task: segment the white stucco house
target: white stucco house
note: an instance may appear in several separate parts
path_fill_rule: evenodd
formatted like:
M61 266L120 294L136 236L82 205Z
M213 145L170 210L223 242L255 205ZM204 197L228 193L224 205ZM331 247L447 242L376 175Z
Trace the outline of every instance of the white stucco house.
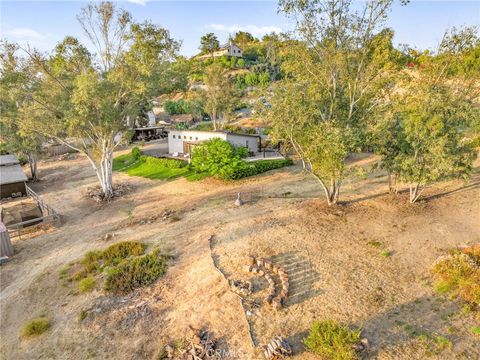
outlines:
M177 155L183 154L184 155L190 154L194 146L203 142L203 141L215 138L219 138L229 142L234 146L239 147L247 147L251 153L258 153L261 149L260 135L239 134L223 131L207 131L185 130L170 130L168 134L168 152L172 155L176 154Z
M239 57L239 58L243 57L243 51L240 47L235 44L231 42L229 42L229 43L222 46L218 50L211 53L206 54L195 57L198 59L204 59L220 57L225 56Z

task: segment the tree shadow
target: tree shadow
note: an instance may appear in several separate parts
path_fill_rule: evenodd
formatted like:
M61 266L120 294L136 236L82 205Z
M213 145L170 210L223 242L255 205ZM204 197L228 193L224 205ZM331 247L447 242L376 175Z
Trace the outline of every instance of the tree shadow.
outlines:
M454 194L461 192L472 190L480 187L480 182L476 182L471 184L470 184L454 189L440 193L435 194L424 198L426 201L431 200Z
M314 288L314 284L319 281L319 274L314 269L310 261L298 252L285 252L271 257L272 263L283 268L288 275L289 281L289 295L284 304L285 308L286 307L301 303L306 300L317 296L323 293L323 290Z
M339 205L349 205L373 199L384 196L389 195L389 193L387 190L386 192L376 193L378 194L373 194L358 198L350 200L344 201L339 201Z

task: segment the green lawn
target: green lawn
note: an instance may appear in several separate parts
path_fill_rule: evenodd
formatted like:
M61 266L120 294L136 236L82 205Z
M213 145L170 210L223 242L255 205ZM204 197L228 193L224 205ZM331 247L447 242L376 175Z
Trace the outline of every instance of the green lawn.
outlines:
M203 173L197 173L189 166L184 162L178 160L164 159L159 159L147 156L143 156L137 160L130 153L116 157L113 161L113 170L126 172L128 175L160 180L172 180L180 177L184 177L188 180L192 181L204 179L210 175Z

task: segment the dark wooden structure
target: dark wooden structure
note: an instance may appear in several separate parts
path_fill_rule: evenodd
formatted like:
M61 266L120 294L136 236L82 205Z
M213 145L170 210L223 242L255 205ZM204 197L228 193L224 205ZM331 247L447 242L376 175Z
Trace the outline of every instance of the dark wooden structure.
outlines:
M165 127L161 126L162 127L156 126L150 126L152 127L138 128L134 128L134 133L132 139L132 141L149 141L153 140L166 138L168 135L167 130L166 132Z
M28 179L23 170L16 156L14 155L0 155L0 199L4 199L8 198L26 196L27 194L26 186L26 182Z

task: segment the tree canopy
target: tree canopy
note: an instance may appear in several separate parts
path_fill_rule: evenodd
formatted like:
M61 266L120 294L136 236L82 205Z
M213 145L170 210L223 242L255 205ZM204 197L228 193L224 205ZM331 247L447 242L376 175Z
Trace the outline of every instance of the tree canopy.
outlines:
M203 35L200 40L200 46L199 48L201 52L201 54L213 54L213 52L219 50L220 46L218 39L215 35L214 33L208 33L204 35Z
M30 59L35 76L29 79L27 92L32 101L19 110L23 113L22 122L31 130L54 139L86 154L96 173L103 192L106 199L112 195L112 152L123 140L128 123L137 117L144 109L144 104L158 94L157 87L164 79L164 75L179 48L179 43L171 38L168 31L149 22L139 23L134 22L130 14L109 2L95 4L87 4L77 18L96 52L92 54L76 38L68 37L58 44L51 56L46 56L35 50L25 49Z

